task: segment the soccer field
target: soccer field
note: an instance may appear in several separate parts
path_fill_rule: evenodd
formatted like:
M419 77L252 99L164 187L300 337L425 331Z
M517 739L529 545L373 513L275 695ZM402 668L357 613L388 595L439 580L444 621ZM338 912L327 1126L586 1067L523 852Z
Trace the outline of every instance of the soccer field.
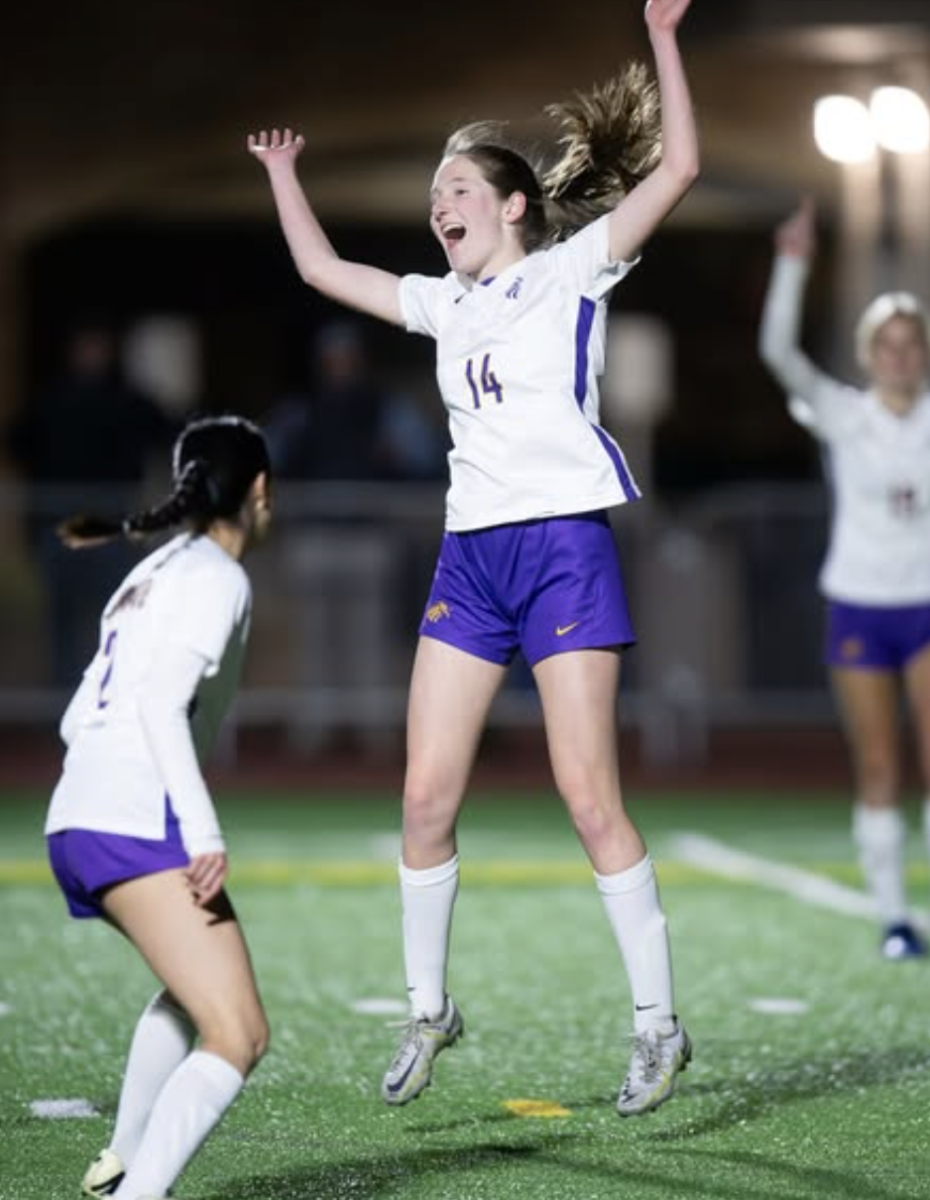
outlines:
M224 794L218 798L233 861L230 888L252 948L272 1027L272 1048L237 1103L177 1185L182 1200L608 1200L899 1200L930 1196L930 962L884 963L852 859L843 797L789 794L641 795L630 802L655 858L671 929L679 1009L695 1043L695 1057L671 1103L645 1118L621 1121L612 1107L628 1056L629 997L619 959L590 873L559 803L544 792L474 796L459 829L462 878L453 937L450 987L465 1017L466 1037L438 1061L433 1087L407 1108L389 1111L378 1097L380 1077L393 1052L404 993L396 873L398 805L387 795ZM0 986L0 1200L76 1197L84 1167L108 1138L128 1036L155 984L130 947L99 923L70 921L43 861L44 796L17 795L0 799L0 917L4 934ZM908 881L915 900L925 906L930 879L915 831Z

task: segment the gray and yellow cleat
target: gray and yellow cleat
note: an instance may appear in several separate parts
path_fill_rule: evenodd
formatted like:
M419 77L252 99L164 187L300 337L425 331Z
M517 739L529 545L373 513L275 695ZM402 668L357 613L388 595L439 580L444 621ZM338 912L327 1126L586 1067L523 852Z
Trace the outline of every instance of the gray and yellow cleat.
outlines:
M617 1110L620 1116L638 1115L654 1110L672 1095L678 1074L685 1070L692 1057L692 1045L687 1033L676 1017L675 1031L665 1035L653 1030L635 1036L630 1066L617 1100Z
M400 1106L417 1097L431 1083L433 1062L442 1050L454 1044L465 1030L460 1013L451 998L447 996L443 1011L437 1019L412 1018L407 1024L399 1047L383 1079L381 1093L386 1104Z

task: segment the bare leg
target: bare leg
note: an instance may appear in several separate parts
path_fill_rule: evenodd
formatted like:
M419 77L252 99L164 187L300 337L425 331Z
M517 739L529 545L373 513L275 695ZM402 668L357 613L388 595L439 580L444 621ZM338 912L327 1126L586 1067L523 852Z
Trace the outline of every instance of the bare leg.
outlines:
M381 1095L389 1105L405 1105L431 1083L434 1057L460 1037L463 1027L459 1012L446 993L446 976L452 913L459 883L455 835L456 822L488 709L504 677L505 668L467 654L434 639L421 638L412 677L408 718L408 763L403 806L403 858L400 869L405 967L411 1019L382 1082Z
M634 1046L628 1072L621 1086L616 1108L622 1117L653 1110L671 1096L678 1073L686 1067L691 1057L691 1041L675 1015L670 952L666 921L659 898L654 869L643 842L622 803L617 756L617 698L620 670L620 654L607 650L591 650L555 655L536 665L535 673L542 699L549 749L556 781L595 872L596 881L627 972L633 1001Z
M506 668L468 654L435 639L421 638L415 659L408 706L407 765L403 806L403 861L409 868L420 869L440 865L455 853L455 824L490 706L505 677Z
M119 1200L133 1200L140 1195L164 1195L241 1089L245 1077L261 1056L267 1043L267 1027L244 940L225 892L208 909L195 905L182 870L171 870L129 881L110 890L103 901L108 916L131 940L199 1032L202 1044L171 1072L155 1098L135 1155L116 1194Z
M488 709L504 677L504 668L475 658L434 639L424 638L420 642L414 667L408 712L408 763L403 806L403 860L400 868L406 974L412 1012L418 1016L437 1017L445 1001L446 965L453 907L458 883L455 825Z
M592 650L554 655L537 664L534 671L541 697L549 750L555 781L594 869L604 875L620 872L641 861L646 851L641 836L624 809L621 795L617 745L617 700L620 672L620 655L610 650Z
M548 740L556 782L595 871L597 883L624 961L634 999L634 1026L639 1032L654 1028L666 1033L675 1027L670 956L666 923L659 899L654 869L638 832L622 804L617 757L616 701L620 670L619 654L611 651L594 650L552 656L537 665L536 674L542 698Z

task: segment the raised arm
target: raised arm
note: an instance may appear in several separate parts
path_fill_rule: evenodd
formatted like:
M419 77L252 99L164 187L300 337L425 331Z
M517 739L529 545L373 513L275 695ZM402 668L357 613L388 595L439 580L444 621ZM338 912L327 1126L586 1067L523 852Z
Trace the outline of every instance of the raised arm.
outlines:
M775 232L775 258L764 303L759 335L759 352L764 362L785 389L795 396L810 401L824 377L800 348L800 331L803 295L816 243L814 205L807 197L792 215L778 226Z
M304 138L288 129L248 135L248 151L263 164L267 171L280 223L294 262L302 278L307 284L331 299L394 324L403 325L399 296L399 277L374 267L345 260L338 255L312 210L297 176L296 162L304 146Z
M677 42L677 29L692 0L647 0L645 17L653 50L660 93L662 120L662 157L656 168L619 202L610 219L610 254L613 261L628 260L634 257L647 239L684 196L697 178L699 167L698 139L689 89Z

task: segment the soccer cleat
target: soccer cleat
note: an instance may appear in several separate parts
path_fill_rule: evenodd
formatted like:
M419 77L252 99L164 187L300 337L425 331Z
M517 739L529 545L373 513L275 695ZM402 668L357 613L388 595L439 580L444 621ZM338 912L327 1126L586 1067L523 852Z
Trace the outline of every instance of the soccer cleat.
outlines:
M381 1094L386 1104L400 1106L417 1097L431 1082L433 1061L442 1050L454 1044L464 1032L463 1020L452 999L447 996L443 1012L434 1020L413 1017L407 1022L401 1043L382 1081Z
M107 1148L100 1152L87 1171L82 1182L82 1194L89 1196L103 1197L113 1194L124 1177L125 1169L119 1157Z
M672 1095L677 1075L686 1068L692 1057L692 1044L684 1028L676 1019L675 1031L667 1035L651 1030L635 1036L630 1066L617 1100L617 1110L620 1116L638 1115L655 1109Z
M883 957L891 961L897 961L926 956L928 951L926 942L909 922L901 922L888 927L885 931L882 939L881 950Z

